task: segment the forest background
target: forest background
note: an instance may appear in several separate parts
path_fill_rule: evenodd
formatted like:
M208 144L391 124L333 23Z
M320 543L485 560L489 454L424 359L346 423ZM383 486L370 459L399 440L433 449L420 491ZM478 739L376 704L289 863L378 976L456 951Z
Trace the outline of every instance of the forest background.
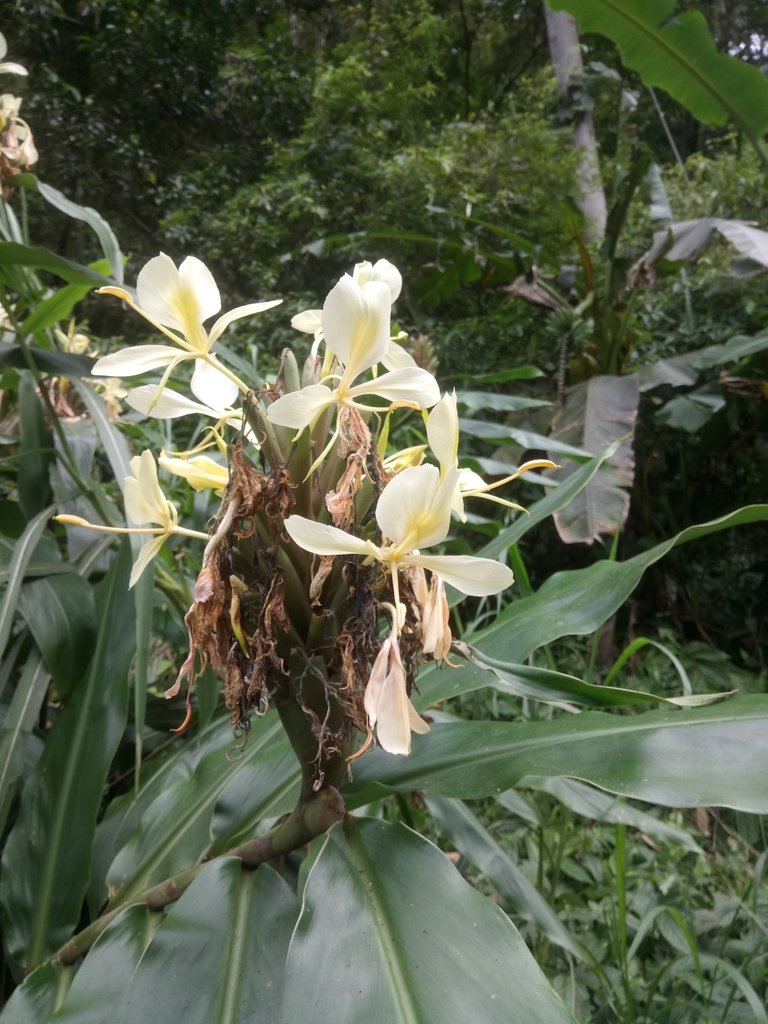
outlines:
M704 217L768 227L765 162L737 124L706 125L661 89L652 90L626 66L605 35L582 35L584 72L558 91L542 4L523 0L393 0L373 2L17 2L9 6L0 28L30 75L18 86L41 159L30 171L76 203L100 211L127 253L127 281L156 253L198 256L214 271L226 307L281 295L282 314L235 326L228 344L262 376L275 375L284 345L310 350L289 327L290 314L312 307L357 260L386 258L400 267L406 286L396 309L397 325L411 335L417 360L463 401L465 456L480 468L578 449L573 471L613 442L616 479L595 499L609 525L589 521L589 507L541 520L510 555L524 599L562 571L587 570L601 560L628 562L685 530L765 500L768 465L766 382L768 307L764 260ZM764 818L743 809L683 812L627 802L589 805L586 792L539 781L524 794L468 803L443 795L414 797L404 782L381 813L438 841L474 885L500 903L522 930L549 979L580 1021L766 1021L768 910L763 879L768 847ZM660 695L766 691L766 527L758 523L706 536L650 562L636 590L599 628L561 634L532 663L595 682L613 681L622 668L632 688ZM167 766L165 738L180 709L160 699L182 646L172 590L189 591L189 569L180 551L164 562L166 598L156 611L147 679L150 695L105 767L99 819L110 801L130 795L135 747ZM3 441L15 455L6 467L2 513L7 565L28 521L48 505L50 464L24 482L23 456L54 445L40 412L36 438L19 436L24 371L3 369ZM99 256L91 228L23 182L10 201L30 243L84 266ZM768 10L764 3L709 1L684 5L703 14L718 51L760 68L768 61ZM46 697L23 731L25 745L3 804L5 836L12 834L62 694L37 686ZM147 335L135 317L84 289L69 332L86 334L99 354ZM608 216L604 237L595 237L577 202L588 188L571 139L575 122L593 120ZM79 912L68 931L53 909L47 937L38 925L6 942L5 993L10 996L25 966L41 964L89 914ZM450 708L459 717L508 723L534 716L523 693L499 686L460 693ZM657 231L695 219L705 234L672 262L661 252L645 260ZM501 515L472 515L452 550L469 551L491 542L511 523ZM565 397L580 385L637 376L637 393L627 398L610 385L576 414ZM14 692L28 648L16 621L3 680ZM133 451L163 435L129 412L123 423ZM215 687L202 687L198 738L216 720ZM609 403L619 425L596 446L592 432ZM182 845L154 881L201 854ZM515 496L527 506L540 499L547 480L533 480ZM486 625L493 608L471 609L466 633ZM105 881L117 840L110 834L97 867ZM107 458L94 449L93 470L109 479ZM555 905L566 939L538 902ZM188 499L187 510L201 523L207 507ZM590 948L592 960L573 951L571 935ZM64 1004L61 1019L86 1020ZM3 884L19 865L10 853Z

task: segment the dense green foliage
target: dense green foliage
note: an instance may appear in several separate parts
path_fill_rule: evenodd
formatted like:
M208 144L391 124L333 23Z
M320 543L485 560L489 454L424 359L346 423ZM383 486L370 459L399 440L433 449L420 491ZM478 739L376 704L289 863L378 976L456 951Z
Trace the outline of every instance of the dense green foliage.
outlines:
M686 262L642 261L659 229L703 217L747 221L768 232L766 168L736 123L707 124L623 65L610 39L626 33L590 11L585 80L564 99L555 90L541 6L529 0L223 0L219 3L17 0L0 27L30 77L1 83L19 94L41 156L0 200L0 440L7 455L0 473L0 791L3 1024L100 1021L108 1004L118 1020L295 1021L507 1021L513 1004L528 1022L708 1024L767 1020L766 635L768 430L768 245L753 263L720 236ZM286 344L303 360L312 341L288 326L360 259L388 258L402 270L405 287L393 314L418 362L459 395L463 464L491 476L550 451L562 475L518 481L514 494L531 516L474 504L445 551L507 560L517 576L513 594L467 601L452 610L454 636L473 645L460 667L421 665L413 700L433 725L406 759L375 750L353 763L341 791L348 812L364 811L246 873L234 859L294 806L300 771L276 716L254 717L235 741L211 670L196 682L191 731L171 736L185 714L183 696L163 699L187 650L183 617L192 600L203 545L178 535L168 540L150 575L128 593L129 550L49 519L61 509L119 527L129 457L145 448L183 448L199 441L203 421L143 418L89 378L93 357L151 337L148 325L92 289L136 273L158 251L204 259L221 287L224 308L281 295L284 305L228 331L225 351L248 380L274 382ZM768 13L760 2L685 4L703 15L718 53L758 67L768 58ZM610 215L605 241L589 246L575 202L580 184L569 132L585 109L594 113ZM206 533L220 504L211 492L194 493L176 479L162 482L185 524ZM397 448L426 440L418 414L395 428ZM737 698L697 706L733 690Z

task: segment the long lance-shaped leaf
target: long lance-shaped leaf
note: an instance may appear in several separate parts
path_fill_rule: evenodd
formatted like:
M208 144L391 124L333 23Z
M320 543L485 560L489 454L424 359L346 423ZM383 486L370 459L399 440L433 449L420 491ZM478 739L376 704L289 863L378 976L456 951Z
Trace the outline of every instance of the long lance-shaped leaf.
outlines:
M524 1021L528 1024L572 1024L573 1018L549 986L515 928L501 910L471 888L437 848L402 825L350 818L332 829L307 878L301 914L289 949L280 1024L308 1020L348 1024L416 1024L466 1024L471 1021L495 1024Z
M97 211L92 208L82 206L69 199L58 190L47 184L34 179L37 190L42 197L55 208L72 218L87 223L96 234L104 255L108 262L114 279L119 284L123 283L123 256L116 237L111 227ZM33 178L30 174L29 179Z
M0 654L4 651L10 637L18 602L19 594L26 570L54 510L52 506L42 510L39 514L29 521L14 548L8 571L7 585L0 608Z
M7 816L21 776L28 737L37 718L51 678L39 652L32 652L27 659L0 733L0 834L4 829Z
M472 636L472 645L492 659L520 664L536 649L564 636L591 634L612 616L636 587L647 568L666 555L673 547L733 527L768 521L768 505L751 505L706 523L688 527L675 536L624 562L603 560L585 569L558 573L549 578L536 593L513 603L486 629ZM414 697L414 703L420 710L437 701L487 685L491 680L472 665L455 670L428 668L419 675L419 694Z
M0 1024L48 1024L61 1002L74 973L73 968L46 962L29 975L15 991L0 1014Z
M702 122L721 125L732 119L755 143L768 129L768 81L758 69L732 57L718 54L704 18L699 11L676 12L677 0L549 0L553 9L566 11L574 17L583 32L597 32L610 38L617 46L625 64L637 72L646 84L664 89Z
M8 266L21 266L50 271L59 277L72 283L90 287L99 287L113 283L111 279L87 267L66 259L45 248L33 247L16 242L0 242L0 264Z
M18 819L9 837L3 858L0 904L5 941L12 957L30 968L40 963L47 951L63 943L77 923L88 880L91 846L104 783L126 721L128 685L127 676L134 645L132 620L133 600L126 587L130 561L128 545L124 545L119 558L97 591L97 605L101 611L97 643L88 673L56 720L35 773L23 791Z
M752 694L700 710L652 711L630 717L590 712L546 722L466 722L434 723L429 734L415 737L411 755L404 759L378 751L362 759L353 784L344 794L349 806L356 806L386 791L423 789L427 792L463 798L494 796L518 783L526 776L563 776L583 780L610 792L672 807L723 806L755 813L768 813L768 696Z

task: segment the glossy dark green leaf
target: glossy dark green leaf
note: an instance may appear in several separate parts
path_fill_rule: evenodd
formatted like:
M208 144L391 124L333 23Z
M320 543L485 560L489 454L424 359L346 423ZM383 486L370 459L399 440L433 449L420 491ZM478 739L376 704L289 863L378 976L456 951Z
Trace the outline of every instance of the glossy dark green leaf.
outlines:
M117 917L89 952L78 972L62 1004L51 1020L53 1024L105 1024L105 1008L109 1007L109 1020L115 1021L115 1009L126 991L161 918L160 914L153 914L145 906L132 906ZM148 1022L155 1019L151 1015L146 1018Z
M133 599L126 586L131 562L126 543L115 565L99 586L96 597L99 614L99 632L89 671L55 720L36 771L23 790L18 817L3 854L0 905L5 942L14 960L33 968L68 937L78 921L88 879L92 841L105 780L126 721L128 691L127 676L134 645Z
M26 582L20 593L19 610L25 619L58 689L59 695L65 702L72 690L78 686L91 660L96 632L96 615L92 586L79 574L72 572Z
M54 508L48 507L27 523L22 534L13 547L7 573L6 586L0 606L0 654L4 651L10 637L17 608L19 596L26 571L37 549Z
M110 1020L117 1024L135 1024L140 1021L164 1024L271 1024L276 1020L281 998L286 955L298 912L297 899L275 871L264 865L255 872L243 871L239 859L225 858L206 867L176 904L172 905L132 975L125 994L113 989L101 1006L111 1005ZM73 1016L62 1019L80 1024L80 1019Z
M51 434L45 420L45 412L33 378L30 373L25 371L20 375L19 392L19 409L21 437L17 479L19 502L26 519L31 519L45 507L51 497L48 473L53 454Z
M740 696L704 709L650 711L629 717L590 711L549 721L512 723L502 722L468 722L434 723L429 734L414 737L412 755L403 759L377 750L361 760L348 796L352 807L388 790L417 790L464 798L495 796L529 776L564 776L583 780L609 792L673 807L722 806L758 813L768 813L768 695Z
M56 1008L60 1003L73 976L73 969L48 962L42 965L26 978L23 983L16 989L0 1015L0 1024L48 1024Z
M298 768L277 716L255 722L243 751L235 752L231 729L224 727L218 747L214 747L196 766L192 775L165 787L146 809L139 820L133 820L128 840L113 859L106 882L116 892L115 905L134 897L148 886L194 863L211 848L215 837L217 853L229 847L230 832L237 832L249 820L285 812L294 805L298 784ZM218 836L212 835L217 810L224 820L218 822ZM248 784L237 788L237 777L246 772ZM228 798L228 788L235 786L236 799Z
M281 1024L312 1021L340 1024L468 1024L506 1024L516 1020L528 1024L563 1024L574 1020L555 995L511 922L499 908L469 886L444 855L425 839L401 825L350 817L332 829L310 872L304 892L302 910L288 954Z
M433 795L426 799L428 809L437 822L441 833L467 860L489 878L507 904L553 942L581 959L586 957L584 949L561 922L554 910L525 874L495 840L487 829L462 801Z

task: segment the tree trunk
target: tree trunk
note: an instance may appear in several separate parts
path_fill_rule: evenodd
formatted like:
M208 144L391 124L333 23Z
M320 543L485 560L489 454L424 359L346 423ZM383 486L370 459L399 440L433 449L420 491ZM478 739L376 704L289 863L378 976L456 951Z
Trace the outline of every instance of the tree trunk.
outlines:
M586 235L589 241L599 242L604 238L607 216L606 201L601 179L598 150L591 113L587 110L578 113L572 137L572 145L580 151L579 179L580 189L575 199L585 218ZM573 19L564 11L554 12L545 1L544 6L550 52L560 96L567 98L574 87L582 83L584 72L577 28Z

